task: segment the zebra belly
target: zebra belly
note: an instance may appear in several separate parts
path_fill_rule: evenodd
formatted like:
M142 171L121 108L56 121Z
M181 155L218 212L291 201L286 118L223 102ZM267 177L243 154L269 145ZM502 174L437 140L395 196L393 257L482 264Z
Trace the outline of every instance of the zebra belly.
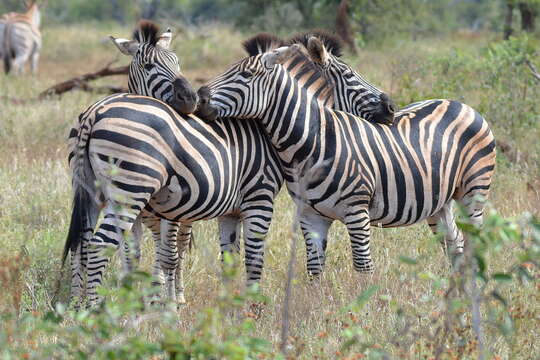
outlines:
M203 187L198 189L196 194L184 187L184 190L181 187L169 186L162 189L150 200L148 207L152 211L169 220L190 222L200 220L206 220L233 213L238 211L239 198L238 193L235 189L226 190L221 192L210 192L200 191L205 188L202 183Z
M411 225L422 221L438 212L450 199L446 199L443 201L439 201L439 194L429 193L424 193L421 202L413 191L408 192L398 192L385 196L380 193L375 194L372 199L369 209L371 224L378 227L397 227Z

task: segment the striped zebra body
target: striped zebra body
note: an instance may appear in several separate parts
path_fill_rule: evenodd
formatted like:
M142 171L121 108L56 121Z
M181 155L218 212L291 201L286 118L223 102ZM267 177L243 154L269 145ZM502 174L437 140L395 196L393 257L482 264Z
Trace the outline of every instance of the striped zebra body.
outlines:
M289 191L302 210L300 222L306 240L308 272L317 276L324 267L328 228L335 219L347 225L352 247L354 269L368 273L374 269L370 251L370 226L391 227L409 225L427 219L431 226L442 220L447 229L446 240L450 248L459 252L463 246L463 238L455 226L452 210L453 198L464 204L472 223L481 223L483 204L477 197L487 198L495 161L494 138L485 120L469 106L450 100L431 100L409 106L397 113L394 127L374 124L353 115L323 107L313 100L314 92L311 85L324 76L312 67L310 72L297 65L299 61L310 62L294 45L244 60L208 85L213 96L210 104L220 115L241 118L253 118L252 113L258 113L257 121L262 125L278 152ZM295 79L300 71L306 80L302 85ZM258 99L257 104L251 103L252 99Z
M269 227L273 209L272 202L283 181L277 157L258 125L227 120L208 124L195 117L179 115L166 105L154 98L125 94L111 96L95 104L81 115L77 133L71 133L73 155L70 160L77 186L76 194L85 188L87 193L97 193L103 201L104 219L93 235L88 231L86 238L93 249L87 251L87 294L91 302L96 302L95 287L99 285L107 261L100 251L107 246L118 247L123 241L122 234L130 230L143 209L149 213L172 221L188 224L194 221L221 217L220 223L233 219L241 219L244 229L248 283L258 281L261 275L264 247L263 238ZM94 228L95 223L88 221L77 233ZM75 196L75 214L83 205ZM93 190L93 177L102 185ZM96 214L89 214L88 219L98 218ZM237 239L229 239L230 244ZM233 231L228 234L239 235Z
M0 19L0 56L3 60L5 73L9 73L12 67L16 75L24 72L24 66L29 59L31 63L31 69L33 73L37 72L40 51L42 45L41 34L39 30L40 22L40 12L36 2L32 2L24 14L14 13L14 12L3 15Z

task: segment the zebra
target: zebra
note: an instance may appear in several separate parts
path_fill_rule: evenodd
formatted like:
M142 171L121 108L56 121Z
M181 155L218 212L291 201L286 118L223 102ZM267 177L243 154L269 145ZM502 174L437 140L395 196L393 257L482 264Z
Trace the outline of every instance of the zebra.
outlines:
M302 53L300 45L291 45L243 60L209 83L208 90L211 95L206 111L220 117L249 119L262 125L280 157L287 187L295 202L302 211L299 219L306 243L308 274L318 277L324 268L328 228L336 219L346 225L351 242L354 270L371 273L375 270L370 250L370 226L391 227L410 225L426 219L432 230L437 231L435 224L441 223L446 232L444 237L449 255L463 252L464 238L456 226L452 206L454 199L463 205L472 224L481 225L484 208L495 167L495 143L493 135L485 119L471 107L456 101L441 99L423 101L406 106L399 111L392 126L371 123L357 116L322 106L314 100L314 95L324 87L348 86L346 81L331 82L313 62L328 56L324 51L311 58ZM324 46L316 37L308 38L308 48L324 50ZM315 167L320 177L309 178ZM349 74L338 73L345 78L354 78ZM300 184L307 184L305 189L300 189ZM346 93L346 88L335 92Z
M0 56L3 60L5 74L10 73L12 66L15 74L20 74L24 72L24 65L30 59L32 73L37 73L38 67L39 56L42 44L41 34L39 29L41 21L41 14L37 2L34 0L29 2L24 1L28 8L25 13L17 13L13 12L5 14L0 18Z
M132 56L134 61L130 64L129 79L129 91L133 93L155 97L167 103L179 113L190 113L194 111L197 104L197 94L180 71L178 57L169 49L172 38L172 33L169 29L161 34L158 26L152 22L141 21L134 32L134 40L110 38L122 53ZM156 244L156 260L153 267L153 273L157 278L161 278L162 270L166 273L165 279L169 282L166 290L168 297L174 298L176 294L169 283L176 278L170 274L172 264L183 259L176 256L177 250L176 246L180 247L180 255L189 243L191 229L190 225L181 226L175 223L161 225L157 217L143 210L141 218L136 223L134 245L138 245L141 232L139 228L141 221L152 231L152 235ZM71 248L64 248L63 260L71 250L71 268L72 272L71 299L81 299L83 292L83 271L86 265L87 253L86 241L91 235L92 229L86 229L87 233L81 244L74 243ZM169 247L173 244L164 241L161 245L161 226L165 226L165 233L178 234L178 243L173 250ZM73 146L81 124L77 122L72 128L70 134L71 151L68 157L71 167L76 150ZM179 283L179 301L183 302L183 283ZM128 249L123 249L124 261L129 261Z
M94 246L92 251L87 251L86 267L81 266L81 256L76 256L71 269L85 268L88 272L87 293L91 304L98 300L95 289L101 281L102 272L107 261L102 255L101 248L107 245L117 248L123 240L121 234L132 228L141 212L145 212L142 218L156 236L159 231L166 232L170 251L163 257L168 261L177 256L175 230L170 230L170 226L185 226L191 230L191 223L196 220L219 217L222 251L235 251L241 223L243 224L246 254L245 262L248 275L248 284L259 280L262 268L263 236L268 231L273 209L273 200L281 187L283 179L276 155L256 124L242 124L231 121L209 124L193 116L178 114L163 103L153 98L128 94L112 95L92 105L80 117L70 133L71 149L70 162L75 182L74 208L64 256L70 251L79 249L81 239ZM123 50L135 55L133 62L145 55L141 45L135 53L135 45L121 39L114 42ZM93 234L99 207L90 199L96 196L104 208L104 220ZM116 174L108 173L112 166L109 161L118 164ZM157 217L168 219L165 229ZM99 179L102 188L98 189L92 184ZM123 195L124 199L114 198L117 193ZM184 238L189 238L190 233L183 233ZM169 263L172 270L177 264Z

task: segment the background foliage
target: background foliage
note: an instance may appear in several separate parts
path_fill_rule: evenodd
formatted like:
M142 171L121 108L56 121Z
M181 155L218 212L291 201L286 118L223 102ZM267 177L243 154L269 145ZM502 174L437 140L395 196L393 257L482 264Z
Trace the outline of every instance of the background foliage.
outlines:
M130 24L140 17L158 17L190 24L217 22L231 23L240 28L256 30L283 31L301 28L332 27L335 21L336 13L340 0L136 0L48 0L45 15L45 23L76 23L82 21L116 21L126 24ZM514 11L519 17L518 4L527 4L537 13L540 6L540 0L351 0L349 5L353 28L362 34L362 41L378 41L386 37L423 36L432 36L461 29L502 31L504 26L505 8L508 3L517 5ZM22 2L18 0L3 0L0 4L0 12L12 11L16 9L22 10Z

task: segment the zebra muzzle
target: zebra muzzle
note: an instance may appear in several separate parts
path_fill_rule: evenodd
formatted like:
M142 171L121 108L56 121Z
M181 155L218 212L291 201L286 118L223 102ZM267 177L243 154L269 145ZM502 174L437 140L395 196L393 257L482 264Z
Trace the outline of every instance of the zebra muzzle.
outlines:
M209 88L203 85L197 92L199 100L197 108L195 114L202 119L208 121L215 121L218 117L218 109L211 105L210 101L210 97L211 97Z
M191 85L185 78L180 77L173 81L173 97L170 101L170 105L178 112L182 114L189 114L194 112L197 107L198 100L198 96L194 89Z

